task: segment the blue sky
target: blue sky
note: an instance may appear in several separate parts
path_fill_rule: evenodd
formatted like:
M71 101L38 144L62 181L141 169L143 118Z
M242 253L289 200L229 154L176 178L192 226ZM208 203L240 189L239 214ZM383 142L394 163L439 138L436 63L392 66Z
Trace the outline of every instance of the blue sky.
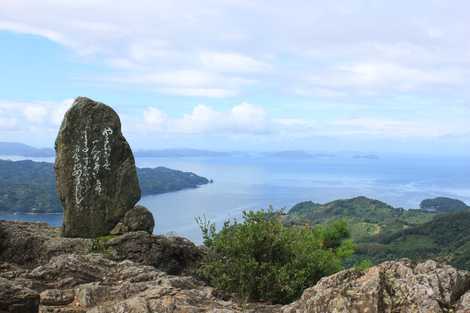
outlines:
M0 4L0 141L19 141L38 146L52 146L63 114L77 96L87 96L113 106L122 117L125 133L133 147L150 149L184 147L224 150L268 150L301 149L319 151L353 150L375 152L470 154L470 26L468 1L344 1L265 1L231 0L179 1L3 0Z

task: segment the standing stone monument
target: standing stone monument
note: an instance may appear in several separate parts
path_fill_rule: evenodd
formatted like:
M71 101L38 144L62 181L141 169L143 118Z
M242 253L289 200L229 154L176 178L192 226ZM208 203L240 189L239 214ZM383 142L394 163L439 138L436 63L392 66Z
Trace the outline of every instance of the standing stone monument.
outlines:
M64 215L63 236L68 237L79 237L92 238L108 234L124 216L140 199L140 189L133 155L129 145L121 132L121 124L117 113L107 105L84 97L78 97L65 116L55 143L56 155L55 167L57 190L64 209Z

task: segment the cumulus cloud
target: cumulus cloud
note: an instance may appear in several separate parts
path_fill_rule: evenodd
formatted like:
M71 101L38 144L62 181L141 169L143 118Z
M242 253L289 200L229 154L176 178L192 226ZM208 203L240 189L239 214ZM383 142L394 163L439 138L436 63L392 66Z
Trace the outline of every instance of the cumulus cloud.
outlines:
M277 137L300 138L323 136L334 138L349 137L362 138L371 137L394 138L441 138L451 136L462 136L470 132L470 126L465 118L455 119L442 116L437 121L435 117L429 118L424 117L416 118L400 119L386 118L369 115L361 117L338 117L329 119L300 117L275 117L263 107L244 102L225 110L218 110L206 105L197 105L190 112L178 117L171 117L157 107L147 107L143 113L144 124L139 130L146 133L151 132L161 135L232 135Z
M43 102L39 101L35 102L25 102L0 100L0 129L7 131L22 132L37 131L50 132L48 131L56 132L62 120L65 113L72 103L73 99L68 99L60 102Z
M92 62L101 61L110 67L110 75L100 75L106 81L140 84L162 93L192 96L215 97L231 97L246 93L254 82L260 83L260 88L277 95L280 89L297 95L321 97L348 95L359 90L373 94L416 92L432 97L436 87L448 88L450 93L463 92L469 84L470 48L470 26L467 14L470 4L465 0L449 1L374 1L352 0L336 2L298 0L291 3L280 1L204 1L158 1L145 0L127 1L67 1L3 0L0 15L0 30L37 35L65 46L84 58L91 57Z
M191 112L178 118L171 118L156 107L147 107L144 111L144 128L152 130L166 133L183 134L218 134L222 133L229 134L261 134L270 133L273 121L268 116L266 112L263 108L247 103L242 103L234 106L230 110L224 111L216 110L206 105L198 105L193 108Z

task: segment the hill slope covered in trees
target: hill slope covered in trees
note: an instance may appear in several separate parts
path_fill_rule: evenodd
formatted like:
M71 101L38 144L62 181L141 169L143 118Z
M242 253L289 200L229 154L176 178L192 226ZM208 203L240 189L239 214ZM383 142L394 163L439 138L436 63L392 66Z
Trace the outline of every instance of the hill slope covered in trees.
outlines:
M430 258L447 262L459 268L470 270L470 209L461 201L448 198L437 198L423 200L422 209L408 210L393 207L383 202L363 197L357 197L352 199L338 200L324 204L320 204L308 201L295 205L284 219L285 223L292 225L319 225L338 220L345 220L358 248L356 254L347 262L351 265L365 259L378 263L387 260L396 260L402 258L408 258L413 260L422 261Z
M341 219L346 221L350 229L352 237L355 241L360 242L368 239L373 236L381 234L393 233L400 230L429 221L434 217L435 213L422 210L407 210L400 208L395 208L383 202L361 196L357 198L336 200L325 204L320 204L309 201L300 203L291 208L286 219L286 223L291 224L307 224L311 225L320 224L336 220Z
M39 212L43 213L61 212L62 208L56 192L55 179L53 164L44 162L24 161L13 162L13 161L0 160L0 211L13 212ZM206 178L197 175L193 173L174 170L163 167L155 168L138 168L138 174L142 192L143 195L157 194L190 188L194 188L209 182Z

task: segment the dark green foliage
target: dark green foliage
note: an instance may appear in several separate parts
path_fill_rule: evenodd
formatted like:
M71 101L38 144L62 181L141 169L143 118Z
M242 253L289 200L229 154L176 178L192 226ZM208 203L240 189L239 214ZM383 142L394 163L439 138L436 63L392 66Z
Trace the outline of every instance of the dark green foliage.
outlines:
M15 162L0 160L0 211L44 212L54 212L63 211L55 189L55 176L52 164L44 162L22 161Z
M355 271L363 272L367 270L371 267L373 266L373 262L367 259L364 259L360 261L354 266Z
M436 198L423 200L420 204L420 208L424 210L430 211L434 211L440 213L454 213L464 211L470 209L465 203L459 200L450 198L442 197L438 197Z
M198 220L202 230L205 243L208 249L207 254L197 273L210 284L215 287L229 293L237 293L245 300L262 300L277 303L287 303L300 296L303 290L313 285L322 277L339 271L342 267L343 260L352 254L354 247L351 241L347 240L348 232L346 222L340 221L315 227L285 227L275 212L270 211L250 212L243 213L243 222L226 222L220 231L216 233L214 225L203 219Z
M53 164L44 162L22 161L13 162L13 161L0 160L0 211L21 212L62 212L63 210L56 192L55 179ZM137 170L143 195L156 194L179 190L189 188L194 188L200 185L208 183L207 179L191 173L178 171L162 167L152 169L146 168Z
M306 202L301 202L295 205L289 210L289 214L309 214L312 210L321 206L321 204L310 201L304 201Z
M403 229L429 221L434 217L434 213L421 210L405 210L401 208L395 208L383 202L365 197L356 197L356 198L333 201L325 204L321 204L310 202L303 202L296 205L289 211L288 216L284 222L289 225L301 225L306 224L315 225L339 219L345 220L349 226L352 238L356 241L367 241L372 237L384 234L390 234Z
M156 194L196 187L205 184L209 183L209 179L202 177L190 172L184 172L163 167L158 167L156 168L139 168L138 173L141 190L143 195Z
M382 202L361 197L347 200L338 200L322 205L311 202L302 202L292 208L284 222L289 225L304 224L316 225L341 218L347 222L352 238L359 244L356 254L345 262L349 266L353 266L366 259L376 263L387 260L395 260L401 258L409 258L415 260L422 260L433 258L448 262L457 267L470 270L470 209L461 201L443 197L424 200L421 204L421 210L404 210L400 208L394 208ZM446 212L461 212L450 214L442 214Z
M444 260L457 267L470 270L470 212L462 212L458 213L437 215L432 221L413 227L408 228L392 234L381 236L359 246L358 256L371 258L375 262L405 257L417 260L422 260L431 258Z

